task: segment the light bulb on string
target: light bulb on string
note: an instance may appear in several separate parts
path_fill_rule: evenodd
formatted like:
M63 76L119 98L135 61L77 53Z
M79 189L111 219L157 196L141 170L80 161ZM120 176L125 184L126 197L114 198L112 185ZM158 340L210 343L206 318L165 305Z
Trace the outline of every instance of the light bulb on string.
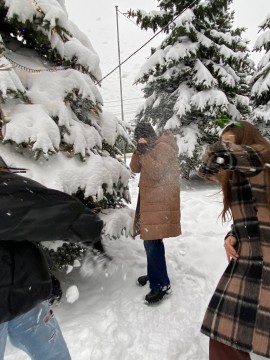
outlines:
M37 11L42 14L45 15L41 8L36 0L32 0L33 3Z

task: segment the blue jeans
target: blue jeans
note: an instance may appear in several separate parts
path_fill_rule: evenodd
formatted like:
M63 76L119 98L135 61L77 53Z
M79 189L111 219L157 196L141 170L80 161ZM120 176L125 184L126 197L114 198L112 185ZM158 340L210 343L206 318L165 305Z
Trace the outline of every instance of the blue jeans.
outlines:
M0 324L0 360L4 360L4 355L7 337L8 336L12 345L24 351L33 360L71 360L71 358L66 344L58 324L48 304L45 302L39 304L28 312L17 317L7 322Z
M157 290L161 288L170 284L170 281L167 273L167 269L165 255L165 251L164 244L162 238L157 240L145 240L144 243L147 259L147 272L150 285L150 289Z

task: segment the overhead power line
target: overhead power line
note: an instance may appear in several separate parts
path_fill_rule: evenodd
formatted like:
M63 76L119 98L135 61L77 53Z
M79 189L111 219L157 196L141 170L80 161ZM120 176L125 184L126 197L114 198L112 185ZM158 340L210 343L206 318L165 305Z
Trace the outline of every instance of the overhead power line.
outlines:
M198 0L194 0L189 6L187 6L176 16L165 26L153 36L139 48L135 51L117 66L101 79L97 82L96 81L96 85L100 84L100 82L101 82L115 71L125 63L132 57L137 53L149 43L158 35L162 32L170 25L181 15L183 14L183 12L189 8L191 8L197 1Z
M123 101L133 100L138 99L142 99L145 97L135 97L137 98L133 98L123 99ZM121 101L119 100L114 100L110 101L108 101L105 103L117 102Z
M133 102L124 102L125 106L127 106L132 107L137 106L143 103L145 99L143 97L139 103L139 101ZM120 106L122 104L119 102L115 104L109 104L108 107L112 108L116 108ZM107 102L106 103L107 105Z
M131 22L136 26L141 29L137 24L138 23L136 23L128 17L124 14L126 13L123 13L119 10L117 11L121 14L127 19Z

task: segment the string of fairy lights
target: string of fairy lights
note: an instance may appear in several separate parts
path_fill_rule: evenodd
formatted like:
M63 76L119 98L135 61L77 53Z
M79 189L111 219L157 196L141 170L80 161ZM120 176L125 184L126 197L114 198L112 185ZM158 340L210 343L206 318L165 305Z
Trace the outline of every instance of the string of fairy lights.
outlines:
M35 69L22 65L16 62L6 55L5 50L0 56L0 57L3 56L15 67L30 73L37 74L41 73L42 72L55 72L68 69L71 67L65 66L59 66L51 68ZM190 5L185 8L175 17L163 28L159 31L150 39L134 52L126 59L120 64L111 71L105 76L96 83L96 85L100 84L100 82L110 75L139 51L151 41L180 16L187 8L191 7L195 4L196 0L194 0ZM45 13L40 6L37 0L32 0L33 5L35 6L36 10L44 16L46 14ZM119 13L126 17L123 13L119 11ZM56 29L52 29L53 32ZM0 70L1 72L1 67Z
M52 68L36 69L30 68L20 64L9 58L6 54L2 54L2 56L8 60L13 66L17 68L25 71L31 73L38 74L42 72L54 72L68 69L68 67L65 67L61 66ZM1 71L1 67L0 69Z
M34 69L20 64L17 62L13 60L8 56L7 55L5 51L0 55L0 57L2 56L7 60L9 61L12 66L12 67L8 68L10 69L13 67L15 67L19 69L30 73L37 74L44 72L54 72L68 69L70 67L60 66L50 68ZM37 11L44 16L45 14L38 2L36 0L32 0L32 2ZM1 68L0 66L0 70L1 72ZM54 31L54 29L51 30Z
M36 10L42 14L42 15L46 15L45 14L40 6L36 0L32 0L33 3L36 8Z

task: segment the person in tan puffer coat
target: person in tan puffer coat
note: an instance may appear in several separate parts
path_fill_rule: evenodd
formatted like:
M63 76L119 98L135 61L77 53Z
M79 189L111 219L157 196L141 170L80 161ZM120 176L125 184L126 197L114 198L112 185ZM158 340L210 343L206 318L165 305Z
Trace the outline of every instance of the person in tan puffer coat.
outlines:
M147 275L138 278L138 285L145 285L149 279L151 291L146 295L145 299L147 303L154 303L160 300L167 294L171 292L170 282L167 271L163 238L174 237L181 235L180 218L180 174L178 158L178 147L171 132L166 132L158 138L151 124L143 123L139 123L135 130L135 139L137 142L137 148L132 156L130 166L131 170L136 173L140 173L139 192L134 224L135 235L140 234L141 239L144 240L144 245L147 257Z

